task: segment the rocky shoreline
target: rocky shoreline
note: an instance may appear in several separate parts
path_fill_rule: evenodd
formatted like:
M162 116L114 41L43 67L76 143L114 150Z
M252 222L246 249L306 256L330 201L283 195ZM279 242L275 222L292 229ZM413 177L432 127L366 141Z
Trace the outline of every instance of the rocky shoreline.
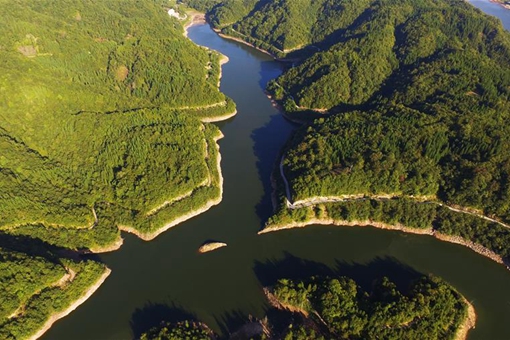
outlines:
M403 225L393 225L369 220L363 221L356 221L336 220L329 218L315 218L300 222L295 221L285 224L269 225L257 233L260 234L258 235L283 230L297 228L301 228L312 225L330 225L339 226L362 227L371 227L388 230L399 231L407 233L423 235L428 235L442 241L458 244L469 248L477 253L505 266L508 269L510 269L509 263L502 258L501 256L477 243L461 238L463 237L457 236L447 235L436 232L431 228L423 229L410 228Z
M211 252L213 251L227 246L227 243L221 242L208 242L204 244L198 249L199 254L200 253L204 253Z

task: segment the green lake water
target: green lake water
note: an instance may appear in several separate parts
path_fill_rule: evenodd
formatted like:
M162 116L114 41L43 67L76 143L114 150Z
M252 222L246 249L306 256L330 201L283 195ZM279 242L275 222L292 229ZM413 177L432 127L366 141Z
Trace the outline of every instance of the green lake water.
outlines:
M261 318L268 307L260 288L280 277L297 277L315 274L345 274L355 278L364 286L369 286L374 278L386 275L402 286L421 273L439 275L454 286L474 305L478 315L477 326L468 339L510 339L510 271L464 247L438 241L431 237L366 228L314 226L257 236L257 232L271 212L269 176L277 154L294 127L284 119L272 105L263 92L266 82L281 73L281 66L268 56L243 45L219 38L206 24L190 28L190 38L198 44L210 47L228 56L231 61L223 67L222 91L235 100L238 106L238 116L218 124L226 137L220 141L224 182L224 199L219 206L170 230L151 242L145 242L126 234L123 247L115 252L98 256L114 272L92 297L69 316L59 321L44 335L43 339L131 339L141 331L163 319L175 320L193 318L203 321L222 334L232 332L251 315ZM486 1L471 1L486 12L502 16L506 27L510 27L510 12ZM205 240L218 240L228 243L228 247L206 254L199 255L196 250Z

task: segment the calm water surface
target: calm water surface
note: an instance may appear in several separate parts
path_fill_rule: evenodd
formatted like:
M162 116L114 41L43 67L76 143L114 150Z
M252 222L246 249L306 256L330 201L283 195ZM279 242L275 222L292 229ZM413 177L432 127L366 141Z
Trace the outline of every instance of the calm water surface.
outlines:
M473 303L478 315L477 329L470 333L470 339L510 339L510 272L503 267L463 247L438 241L433 238L367 228L330 227L316 226L257 236L257 232L271 211L269 175L278 151L294 128L273 108L263 92L266 82L281 73L281 66L267 56L242 45L219 38L207 25L191 27L190 38L198 44L210 47L228 56L230 61L224 68L221 90L236 101L239 113L235 118L219 124L226 137L220 141L225 190L223 203L206 213L176 227L148 243L127 234L124 246L116 252L99 256L114 272L97 293L69 316L55 324L43 339L130 339L146 328L162 319L197 318L224 335L231 332L250 315L262 317L267 307L260 288L278 277L296 277L320 273L346 274L356 278L366 287L375 277L386 275L403 285L420 273L439 275L453 285ZM473 4L492 14L502 17L506 26L510 28L510 12L483 0L473 0ZM220 240L228 243L228 247L212 253L197 255L197 248L207 239Z

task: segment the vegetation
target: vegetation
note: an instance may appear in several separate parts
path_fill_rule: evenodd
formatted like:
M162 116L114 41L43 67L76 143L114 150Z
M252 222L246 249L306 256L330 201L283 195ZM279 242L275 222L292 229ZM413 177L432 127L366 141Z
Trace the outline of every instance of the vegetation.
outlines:
M0 84L3 99L0 110L0 143L2 150L0 157L0 214L2 218L0 229L13 234L37 237L50 243L75 249L95 249L112 244L120 237L116 225L125 225L144 231L160 228L172 218L185 214L199 204L219 196L219 175L216 164L217 151L215 142L219 133L215 127L202 124L199 120L220 117L235 111L235 104L218 91L220 71L219 54L196 46L182 35L182 27L178 20L167 15L161 2L109 1L79 2L59 1L0 3L1 23L0 53L2 57ZM168 202L185 196L176 206Z
M202 121L218 120L235 112L235 104L218 90L221 54L197 46L183 36L182 23L166 14L168 3L163 1L93 1L45 0L36 2L22 0L14 2L0 1L0 150L0 237L15 240L18 245L42 242L38 245L47 250L38 255L30 245L21 249L0 248L0 339L23 339L33 335L53 316L64 311L87 292L106 272L105 265L91 261L72 261L63 257L62 248L86 252L103 250L118 246L120 239L119 227L130 228L142 235L155 235L163 226L192 211L197 211L221 199L221 179L217 141L221 136L219 129Z
M402 221L443 231L484 245L498 254L508 256L510 231L501 225L466 214L459 214L437 205L431 207L435 216L426 215L423 200L444 204L510 223L510 156L506 150L510 148L510 132L504 121L510 119L510 36L497 21L464 2L421 0L345 0L297 1L273 0L257 2L249 12L239 11L243 19L222 28L223 32L268 50L277 56L300 60L282 75L268 84L268 90L291 118L307 118L310 122L296 133L282 152L282 171L288 184L289 202L303 202L315 197L337 197L354 200L360 197L375 198L394 198L391 203L384 201L381 206L399 206L397 211L405 211L413 201L417 206L411 209L415 215L404 218L400 213L388 211L388 216L375 215L374 222ZM281 225L284 220L302 221L322 208L299 208L283 213L285 186L279 185L281 203L269 225ZM343 210L346 204L336 203L329 213ZM353 206L367 206L367 202L356 202Z
M140 338L142 340L207 340L214 339L214 333L204 324L191 321L184 321L173 324L169 323L165 323L160 327L154 328L143 334Z
M399 290L395 284L385 278L376 283L371 292L366 292L351 279L346 277L332 279L314 278L307 281L280 280L274 288L274 295L283 307L296 309L305 313L320 326L323 322L325 327L315 327L323 330L324 338L347 339L411 339L416 338L439 339L454 339L457 331L467 316L467 306L462 296L446 283L436 277L424 277L412 285L406 294ZM293 325L287 339L307 339L311 334L300 325Z
M280 311L270 311L263 320L254 320L250 317L250 321L237 332L229 335L233 338L303 340L312 339L454 339L457 332L468 320L474 323L475 316L468 313L468 306L465 299L452 287L437 277L423 276L405 289L399 288L386 277L374 282L371 291L365 291L353 279L346 277L331 278L313 277L300 281L281 278L271 289L264 288L271 305ZM141 336L141 340L184 339L209 339L218 338L208 327L198 322L184 321L176 323L166 322Z
M361 198L359 199L333 203L325 203L293 209L287 209L284 205L280 205L267 223L265 231L277 230L285 226L291 226L309 223L318 220L330 223L342 224L381 225L389 227L403 228L438 236L444 235L462 238L473 249L483 254L495 258L486 249L505 261L510 257L510 232L507 228L499 224L470 214L456 212L432 202L419 202L410 198L379 199Z
M105 272L105 266L96 262L90 261L77 262L65 259L59 260L38 255L29 255L8 249L0 248L0 291L2 291L0 309L0 339L25 339L32 335L42 327L53 314L63 312L74 302L84 295L99 279Z

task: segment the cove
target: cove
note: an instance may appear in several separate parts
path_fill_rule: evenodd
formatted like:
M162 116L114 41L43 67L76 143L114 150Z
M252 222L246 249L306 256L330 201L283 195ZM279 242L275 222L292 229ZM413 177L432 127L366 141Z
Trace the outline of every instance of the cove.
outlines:
M229 57L230 62L224 66L221 90L237 102L238 116L218 125L226 137L220 141L224 182L224 198L219 206L168 231L151 242L145 242L124 233L125 243L119 251L97 257L112 269L112 275L92 297L69 316L57 322L42 339L131 339L150 325L157 324L160 319L197 318L224 335L232 332L251 315L262 318L267 307L261 287L278 277L295 277L327 273L346 274L359 280L363 285L369 285L373 278L385 275L403 285L419 273L439 275L454 286L475 306L478 317L477 328L470 332L470 339L510 339L510 326L507 321L510 310L510 271L462 246L441 242L430 237L366 228L316 226L256 236L271 211L269 175L279 152L293 128L271 104L263 92L266 82L281 73L282 67L268 56L243 45L219 38L206 24L190 28L189 37L196 43L217 50ZM219 240L228 243L228 247L206 254L198 254L197 249L205 240Z

